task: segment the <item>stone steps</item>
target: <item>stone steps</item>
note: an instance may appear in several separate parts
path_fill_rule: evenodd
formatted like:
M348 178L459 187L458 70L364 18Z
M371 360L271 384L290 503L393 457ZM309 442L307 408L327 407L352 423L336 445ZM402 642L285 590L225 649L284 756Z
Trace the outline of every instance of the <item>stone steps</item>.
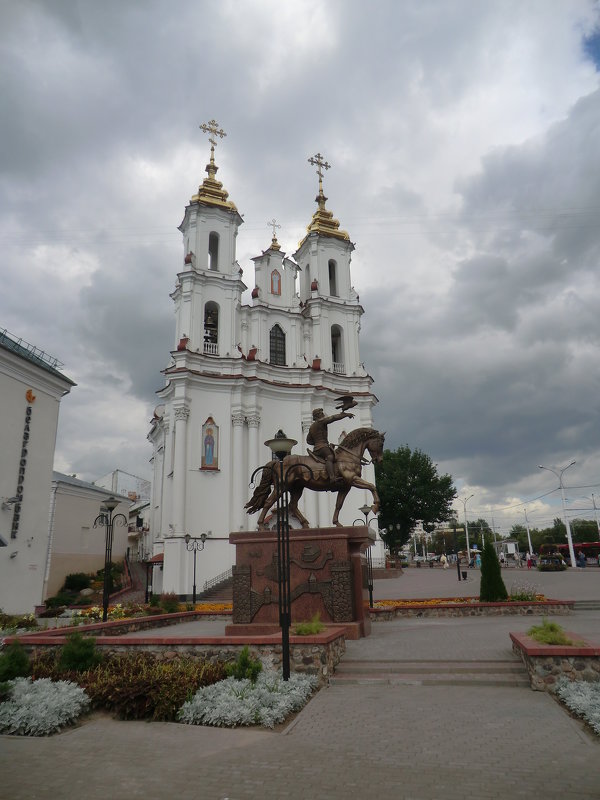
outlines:
M600 610L600 600L579 600L574 602L574 611L589 610Z
M525 666L520 661L390 661L356 661L343 659L336 669L334 676L329 680L332 685L360 684L415 685L435 685L454 686L459 685L482 686L504 686L529 688L530 684Z

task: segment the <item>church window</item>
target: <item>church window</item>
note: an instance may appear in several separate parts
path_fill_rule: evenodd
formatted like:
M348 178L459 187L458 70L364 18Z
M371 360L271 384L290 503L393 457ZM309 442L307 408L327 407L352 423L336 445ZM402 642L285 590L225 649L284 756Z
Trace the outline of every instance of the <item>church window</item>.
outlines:
M342 338L342 331L341 327L337 325L333 325L331 329L331 345L333 369L334 372L340 374L345 374L345 366L343 357Z
M286 350L285 333L277 323L270 331L270 363L274 365L285 366L286 364Z
M281 295L281 276L278 270L273 270L271 274L271 293L275 295Z
M209 235L208 258L208 267L210 270L217 271L218 267L219 235L212 231Z
M210 301L205 304L204 319L204 343L203 350L205 354L212 355L219 355L218 344L219 306L214 302Z
M328 264L329 282L329 295L338 297L337 284L337 275L336 277L337 265L334 260L329 260Z

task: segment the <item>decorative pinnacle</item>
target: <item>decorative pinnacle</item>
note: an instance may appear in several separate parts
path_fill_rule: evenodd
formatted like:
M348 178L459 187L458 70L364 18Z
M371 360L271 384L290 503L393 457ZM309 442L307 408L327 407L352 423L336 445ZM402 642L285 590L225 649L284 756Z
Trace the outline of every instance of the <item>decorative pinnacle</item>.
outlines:
M199 126L202 131L209 134L209 140L211 147L210 163L207 167L206 171L210 176L214 177L218 168L215 166L214 157L214 149L217 144L213 136L217 136L223 139L227 135L224 130L219 128L219 124L214 119Z
M327 170L331 167L324 159L320 153L318 153L308 159L308 163L317 166L316 172L319 177L319 198L323 197L323 187L322 183L323 173L323 169Z
M276 219L274 218L269 222L267 222L267 227L272 227L272 246L276 245L278 250L279 246L277 240L276 233L276 229L280 229L281 225L277 223Z

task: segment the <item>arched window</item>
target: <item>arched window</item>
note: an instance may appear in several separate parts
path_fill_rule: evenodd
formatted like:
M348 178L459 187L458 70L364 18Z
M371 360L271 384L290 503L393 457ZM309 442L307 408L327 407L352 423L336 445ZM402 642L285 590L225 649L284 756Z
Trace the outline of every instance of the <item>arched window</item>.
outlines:
M270 363L274 365L278 365L282 366L286 365L286 351L285 334L281 327L276 323L270 331Z
M275 295L281 295L281 276L278 270L273 270L271 274L271 293Z
M338 325L333 325L331 329L331 346L332 352L333 372L340 374L345 374L345 367L343 354L342 337L342 328Z
M331 259L328 263L329 285L329 294L332 296L338 296L337 285L337 266L335 261Z
M208 256L208 268L217 272L218 268L219 240L219 235L215 232L211 232L209 235Z
M203 350L205 354L212 355L219 355L218 344L219 307L214 301L210 301L205 304L204 319L204 345Z

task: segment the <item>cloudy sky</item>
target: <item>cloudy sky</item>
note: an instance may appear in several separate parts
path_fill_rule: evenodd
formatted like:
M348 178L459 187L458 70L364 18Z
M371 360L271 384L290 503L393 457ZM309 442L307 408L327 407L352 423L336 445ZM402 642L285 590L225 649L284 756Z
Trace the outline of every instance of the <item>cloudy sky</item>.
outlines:
M62 401L55 467L90 480L116 467L149 478L148 423L175 335L171 292L183 251L177 226L203 175L210 147L198 126L214 117L228 133L217 149L219 176L245 219L238 238L238 256L247 286L253 286L251 259L270 244L267 220L277 217L282 248L293 253L313 212L318 179L306 159L319 150L333 167L324 178L328 204L356 244L352 279L363 303L362 356L376 383L375 427L387 430L387 445L420 448L454 478L471 518L492 516L499 530L524 520L525 506L533 525L546 526L561 511L557 477L536 466L575 463L564 476L572 516L588 516L593 492L600 507L599 405L600 209L600 6L591 0L241 0L197 0L185 4L151 0L0 0L0 271L0 326L57 356L78 386Z

